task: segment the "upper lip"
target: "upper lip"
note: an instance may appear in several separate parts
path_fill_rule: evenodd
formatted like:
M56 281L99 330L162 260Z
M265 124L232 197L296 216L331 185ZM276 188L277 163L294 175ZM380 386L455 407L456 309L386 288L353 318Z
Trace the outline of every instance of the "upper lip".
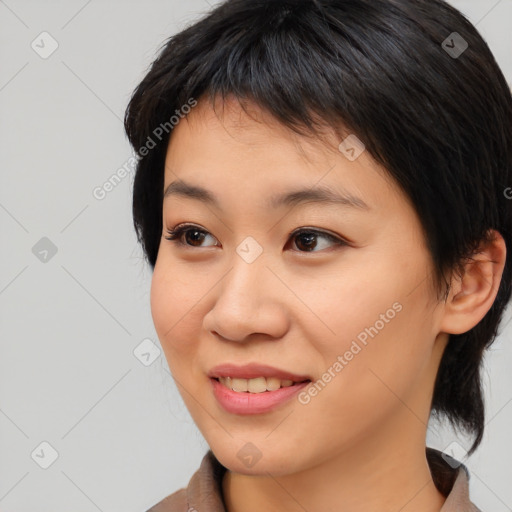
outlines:
M312 379L306 375L298 375L278 368L256 363L252 363L240 366L227 363L225 364L217 365L209 371L208 375L210 378L227 377L250 379L260 377L275 377L281 380L291 380L294 382L300 382Z

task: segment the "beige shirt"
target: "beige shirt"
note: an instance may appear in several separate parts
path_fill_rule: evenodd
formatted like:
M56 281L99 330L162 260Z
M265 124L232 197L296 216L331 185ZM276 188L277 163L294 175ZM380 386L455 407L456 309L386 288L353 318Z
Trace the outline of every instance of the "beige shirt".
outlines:
M202 460L200 467L192 476L187 487L179 490L170 495L152 507L146 512L227 512L222 495L222 478L227 469L216 459L210 449ZM453 459L448 464L446 455L442 456L441 452L427 447L427 458L434 482L438 489L447 498L440 512L483 512L470 502L468 485L469 473L466 467Z

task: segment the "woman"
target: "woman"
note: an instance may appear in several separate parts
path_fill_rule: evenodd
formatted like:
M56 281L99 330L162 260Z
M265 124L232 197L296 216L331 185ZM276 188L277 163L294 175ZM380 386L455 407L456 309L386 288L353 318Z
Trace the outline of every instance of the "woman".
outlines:
M468 495L468 472L459 461L425 446L430 415L442 416L474 438L471 455L482 440L485 419L479 370L484 350L493 342L512 289L512 204L505 191L512 182L512 100L509 88L490 51L478 32L458 11L439 0L228 0L190 27L171 37L134 93L124 120L129 140L140 157L134 182L133 209L136 232L153 272L151 298L153 320L168 363L187 408L211 448L188 485L154 506L151 511L340 511L462 512L478 510Z

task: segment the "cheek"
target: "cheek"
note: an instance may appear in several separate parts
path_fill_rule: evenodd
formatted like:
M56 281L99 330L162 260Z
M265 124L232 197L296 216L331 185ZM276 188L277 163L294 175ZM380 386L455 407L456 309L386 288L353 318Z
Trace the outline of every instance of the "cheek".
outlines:
M165 279L165 275L161 268L157 259L151 282L150 301L151 311L153 322L161 343L163 344L165 340L164 337L165 332L172 326L172 317L174 308L172 306L173 302L171 294L172 290L169 282Z
M371 321L370 328L361 328L353 324L353 319L345 317L346 335L338 336L336 343L322 348L322 357L325 366L323 375L319 375L315 393L310 389L310 396L303 396L299 408L305 416L321 418L322 426L316 425L327 438L336 426L341 426L342 432L336 435L335 444L353 443L359 437L363 438L393 415L409 414L409 409L420 412L422 407L415 399L416 391L423 381L429 362L429 339L418 331L413 337L411 329L415 320L407 317L411 312L411 304L404 304L403 309L395 314L383 327L381 323L374 324L380 317L374 313L385 313L387 309L373 308L368 317ZM348 323L355 335L351 336L348 330ZM367 319L359 318L357 324ZM337 326L343 327L340 319ZM365 336L356 337L359 332ZM329 409L329 416L324 415Z
M176 361L184 359L195 350L195 342L198 338L198 334L194 330L194 318L198 313L198 297L193 293L194 287L179 279L176 272L172 272L157 260L153 274L150 293L151 312L154 325L161 344L171 368L176 365Z
M366 326L353 329L354 335L343 339L343 366L336 384L338 397L356 417L369 419L381 417L400 407L402 403L416 402L416 392L423 386L431 364L432 338L429 327L425 319L428 315L428 311L424 311L413 301L403 299L394 303L395 309L384 302L382 307L373 309Z
M318 352L328 355L332 359L350 349L352 342L357 340L363 348L365 342L375 337L380 338L382 333L390 330L390 326L398 321L401 314L400 294L394 291L394 287L385 282L382 277L386 272L377 272L365 268L340 273L334 278L324 279L324 283L329 283L320 289L317 284L307 289L303 289L301 295L307 305L311 305L314 315L310 312L303 318L309 318L309 337L317 347Z
M422 376L430 360L433 340L431 323L432 313L427 304L429 295L426 282L418 287L419 278L415 269L407 271L403 266L399 268L390 260L387 266L383 257L377 264L365 266L364 271L344 273L342 279L332 280L328 288L324 288L321 296L309 295L307 300L316 305L315 312L325 326L320 329L327 334L318 337L318 320L311 321L309 337L322 359L325 368L338 376L332 389L337 388L342 397L350 389L351 396L368 397L386 386L379 381L379 377L399 394L405 393ZM363 401L357 405L357 400L353 405L361 408ZM380 404L383 398L378 392Z

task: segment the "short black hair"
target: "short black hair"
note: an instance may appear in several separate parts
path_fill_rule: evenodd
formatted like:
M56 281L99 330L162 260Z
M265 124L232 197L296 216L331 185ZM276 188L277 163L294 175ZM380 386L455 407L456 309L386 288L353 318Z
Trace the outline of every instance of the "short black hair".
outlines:
M470 455L480 445L484 429L484 406L480 373L485 349L494 341L506 305L510 298L512 278L512 202L504 191L512 184L512 93L486 42L471 23L457 10L441 0L227 0L166 41L148 72L133 94L125 113L125 131L139 157L133 184L133 218L137 236L149 265L154 269L162 232L162 211L165 155L172 130L171 118L194 100L236 97L245 111L244 102L252 101L296 133L319 136L321 127L343 128L363 141L369 154L384 167L411 201L421 222L434 266L433 282L446 299L449 288L445 272L459 271L481 241L488 240L490 228L499 231L507 246L506 262L497 297L485 317L469 332L451 336L441 361L434 388L431 413L445 416L451 424L475 436Z

